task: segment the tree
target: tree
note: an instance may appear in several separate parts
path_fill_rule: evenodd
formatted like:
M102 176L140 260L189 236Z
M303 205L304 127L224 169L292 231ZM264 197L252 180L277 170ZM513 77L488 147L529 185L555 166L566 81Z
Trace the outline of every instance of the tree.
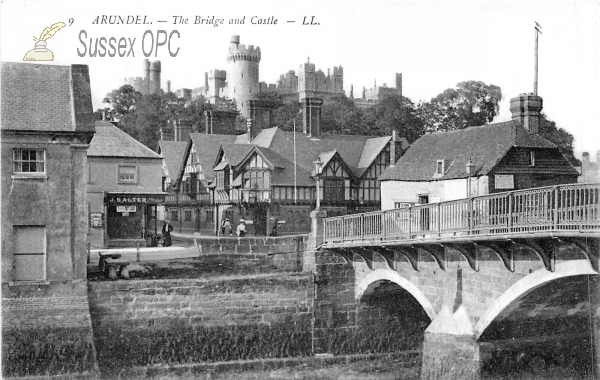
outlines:
M363 117L362 111L355 106L354 102L345 96L337 96L324 102L322 108L321 127L321 133L338 134L367 134L362 121Z
M456 88L447 89L435 97L429 102L422 102L418 107L418 113L426 129L431 131L446 130L454 130L461 129L472 126L479 126L491 122L495 116L499 113L499 103L502 99L502 93L500 87L493 85L486 85L484 82L471 80L463 82L457 84Z
M124 115L133 113L136 107L136 103L142 98L142 94L129 85L124 85L117 89L111 91L103 100L104 103L108 103L111 107L111 119L119 121Z
M540 119L540 126L539 133L540 135L556 145L573 166L581 166L581 161L574 156L574 147L573 149L574 137L564 129L557 127L555 122L548 119L546 115L542 113Z
M399 137L404 137L411 143L420 137L423 133L423 121L418 117L417 108L408 98L397 95L387 97L377 105L364 110L364 124L368 126L369 135L380 136L386 136L391 134L394 129L398 132Z

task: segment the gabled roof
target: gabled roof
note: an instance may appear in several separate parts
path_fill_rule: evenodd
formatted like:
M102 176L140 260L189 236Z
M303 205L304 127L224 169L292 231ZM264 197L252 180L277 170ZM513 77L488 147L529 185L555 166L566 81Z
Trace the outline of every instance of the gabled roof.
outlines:
M191 133L187 148L185 153L184 160L189 156L189 152L191 148L191 144L193 144L195 148L198 162L200 163L205 179L209 181L213 179L214 177L213 167L215 163L215 158L222 144L234 142L237 136L235 135L207 134L201 133ZM185 168L185 162L182 162L181 173Z
M111 123L106 121L96 121L95 126L96 132L91 141L90 146L87 151L87 156L100 157L117 157L134 158L163 159L160 155L150 149Z
M252 149L255 145L247 144L223 143L220 148L215 160L219 161L222 154L224 154L226 158L229 165L235 167L239 165ZM218 165L218 162L215 162L214 165Z
M165 162L167 170L167 174L171 181L173 182L177 180L177 176L182 165L187 145L187 142L171 141L165 141L161 140L159 143L159 154L161 154Z
M15 62L3 62L1 66L1 109L2 113L1 128L6 129L49 131L94 132L93 110L91 98L89 73L87 65L78 65L64 66Z
M556 146L540 136L529 132L516 122L511 121L441 133L426 134L413 143L411 147L397 162L395 166L387 169L378 180L424 181L454 179L467 177L465 166L471 158L475 166L474 171L475 176L487 175L500 161L512 147L537 148L556 148ZM437 160L443 160L447 165L444 175L434 176L436 169Z

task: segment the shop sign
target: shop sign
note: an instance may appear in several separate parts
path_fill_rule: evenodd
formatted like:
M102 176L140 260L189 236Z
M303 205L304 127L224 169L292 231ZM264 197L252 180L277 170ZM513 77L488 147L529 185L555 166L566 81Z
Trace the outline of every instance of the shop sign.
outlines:
M90 215L90 227L95 228L102 228L103 226L103 213L97 212L91 212Z
M495 175L495 188L498 189L514 189L514 179L513 175Z
M153 204L162 203L163 199L146 195L108 195L105 200L107 204L132 204L149 203Z
M118 205L117 207L116 205L117 211L117 212L128 213L135 213L136 211L136 206L124 205ZM125 214L124 216L126 216Z

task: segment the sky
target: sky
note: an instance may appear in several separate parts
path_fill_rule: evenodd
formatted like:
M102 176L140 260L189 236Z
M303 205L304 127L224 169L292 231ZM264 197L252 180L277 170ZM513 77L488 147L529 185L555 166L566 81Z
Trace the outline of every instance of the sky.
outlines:
M414 102L427 101L461 81L476 80L500 86L504 96L496 122L510 119L509 100L519 94L534 91L534 22L543 26L539 39L539 76L538 93L544 100L544 114L575 136L575 151L591 151L593 160L600 147L600 119L597 112L600 107L600 0L543 1L407 0L397 1L329 0L291 0L154 1L126 1L105 0L100 2L64 1L3 0L0 5L0 57L2 61L21 61L45 28L62 21L67 25L47 41L47 48L54 53L54 61L41 64L85 64L89 66L94 109L107 106L101 102L107 93L123 84L123 78L141 76L145 51L150 60L160 60L162 64L162 89L170 79L172 89L202 87L206 71L226 68L226 58L231 35L240 35L241 44L261 47L260 80L274 84L281 74L297 69L308 59L323 71L341 65L344 70L344 86L347 96L353 84L355 97L363 88L386 83L393 88L397 71L403 74L403 94ZM89 44L100 37L122 39L128 44L123 51L124 57L89 57ZM146 25L118 25L94 24L94 20L116 15L146 21ZM223 24L198 24L197 19L223 20ZM170 35L171 46L157 46L157 40L163 41ZM230 20L243 20L245 24L230 24ZM187 20L187 24L179 23L175 15ZM129 41L136 39L130 52ZM271 23L256 24L258 19Z

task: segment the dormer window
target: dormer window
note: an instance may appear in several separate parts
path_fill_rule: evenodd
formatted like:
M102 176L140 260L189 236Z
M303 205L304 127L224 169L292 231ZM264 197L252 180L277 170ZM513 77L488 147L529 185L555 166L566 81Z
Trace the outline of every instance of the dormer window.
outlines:
M529 166L535 166L535 150L534 152L533 150L529 152Z
M443 160L437 160L436 169L436 175L443 175L445 171L445 161Z

